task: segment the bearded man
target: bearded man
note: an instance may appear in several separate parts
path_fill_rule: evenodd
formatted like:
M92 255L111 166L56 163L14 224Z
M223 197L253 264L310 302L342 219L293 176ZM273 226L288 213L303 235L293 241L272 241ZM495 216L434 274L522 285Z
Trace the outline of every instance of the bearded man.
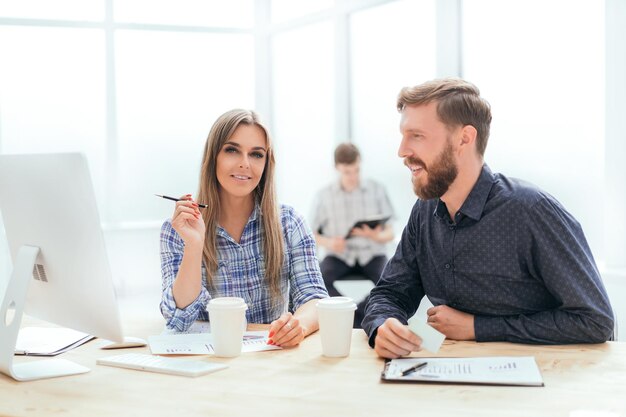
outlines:
M599 343L613 338L614 315L605 289L580 224L555 198L529 183L492 172L483 159L489 135L491 118L490 104L481 97L477 87L465 80L448 78L430 81L414 87L402 88L396 106L401 115L400 129L402 137L398 153L411 173L414 192L418 197L394 255L385 266L378 284L371 293L362 325L369 337L369 343L381 357L396 358L420 350L421 339L409 330L406 320L415 313L423 296L427 296L434 306L428 310L427 323L450 339L546 344Z

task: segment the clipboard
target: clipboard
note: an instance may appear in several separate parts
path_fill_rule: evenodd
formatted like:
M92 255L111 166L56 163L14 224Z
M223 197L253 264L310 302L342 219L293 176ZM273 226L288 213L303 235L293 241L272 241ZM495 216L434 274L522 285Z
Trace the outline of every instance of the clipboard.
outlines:
M350 228L348 232L345 237L347 239L352 237L351 235L352 229L356 228L360 228L365 225L371 228L374 228L380 225L384 225L388 221L390 220L391 216L386 216L376 215L378 216L373 216L362 219L355 222Z
M534 357L530 356L520 357L495 357L470 357L462 358L440 357L417 357L386 360L381 376L381 380L389 382L438 383L470 384L539 387L544 386L542 377ZM427 365L417 371L403 376L401 372L420 362L427 362Z

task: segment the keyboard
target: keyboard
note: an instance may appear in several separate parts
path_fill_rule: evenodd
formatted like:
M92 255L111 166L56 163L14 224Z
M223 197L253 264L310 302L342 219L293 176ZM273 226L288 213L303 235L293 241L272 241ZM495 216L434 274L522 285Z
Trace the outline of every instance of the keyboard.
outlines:
M97 359L96 363L100 365L119 367L137 370L155 372L192 377L200 376L227 368L227 365L194 360L190 360L157 356L146 354L131 353L127 354L117 355Z

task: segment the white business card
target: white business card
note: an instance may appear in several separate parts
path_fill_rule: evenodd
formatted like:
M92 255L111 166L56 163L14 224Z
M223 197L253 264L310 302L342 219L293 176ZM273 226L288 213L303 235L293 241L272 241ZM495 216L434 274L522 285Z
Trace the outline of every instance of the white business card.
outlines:
M436 330L418 317L414 316L408 320L408 328L422 339L421 347L433 353L437 353L445 339L445 335Z

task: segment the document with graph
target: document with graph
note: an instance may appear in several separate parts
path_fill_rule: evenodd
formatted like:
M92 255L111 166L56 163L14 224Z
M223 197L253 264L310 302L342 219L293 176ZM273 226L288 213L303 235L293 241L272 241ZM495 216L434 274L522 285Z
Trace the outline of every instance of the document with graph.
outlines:
M543 379L534 357L529 356L525 357L475 357L469 358L419 357L394 359L386 362L380 378L386 381L425 382L473 384L524 386L543 386Z
M152 354L159 355L188 355L213 354L214 352L212 337L210 333L178 333L164 332L160 335L148 336L148 342ZM282 349L281 347L267 344L268 338L268 331L246 331L243 336L242 345L242 353L264 351Z

